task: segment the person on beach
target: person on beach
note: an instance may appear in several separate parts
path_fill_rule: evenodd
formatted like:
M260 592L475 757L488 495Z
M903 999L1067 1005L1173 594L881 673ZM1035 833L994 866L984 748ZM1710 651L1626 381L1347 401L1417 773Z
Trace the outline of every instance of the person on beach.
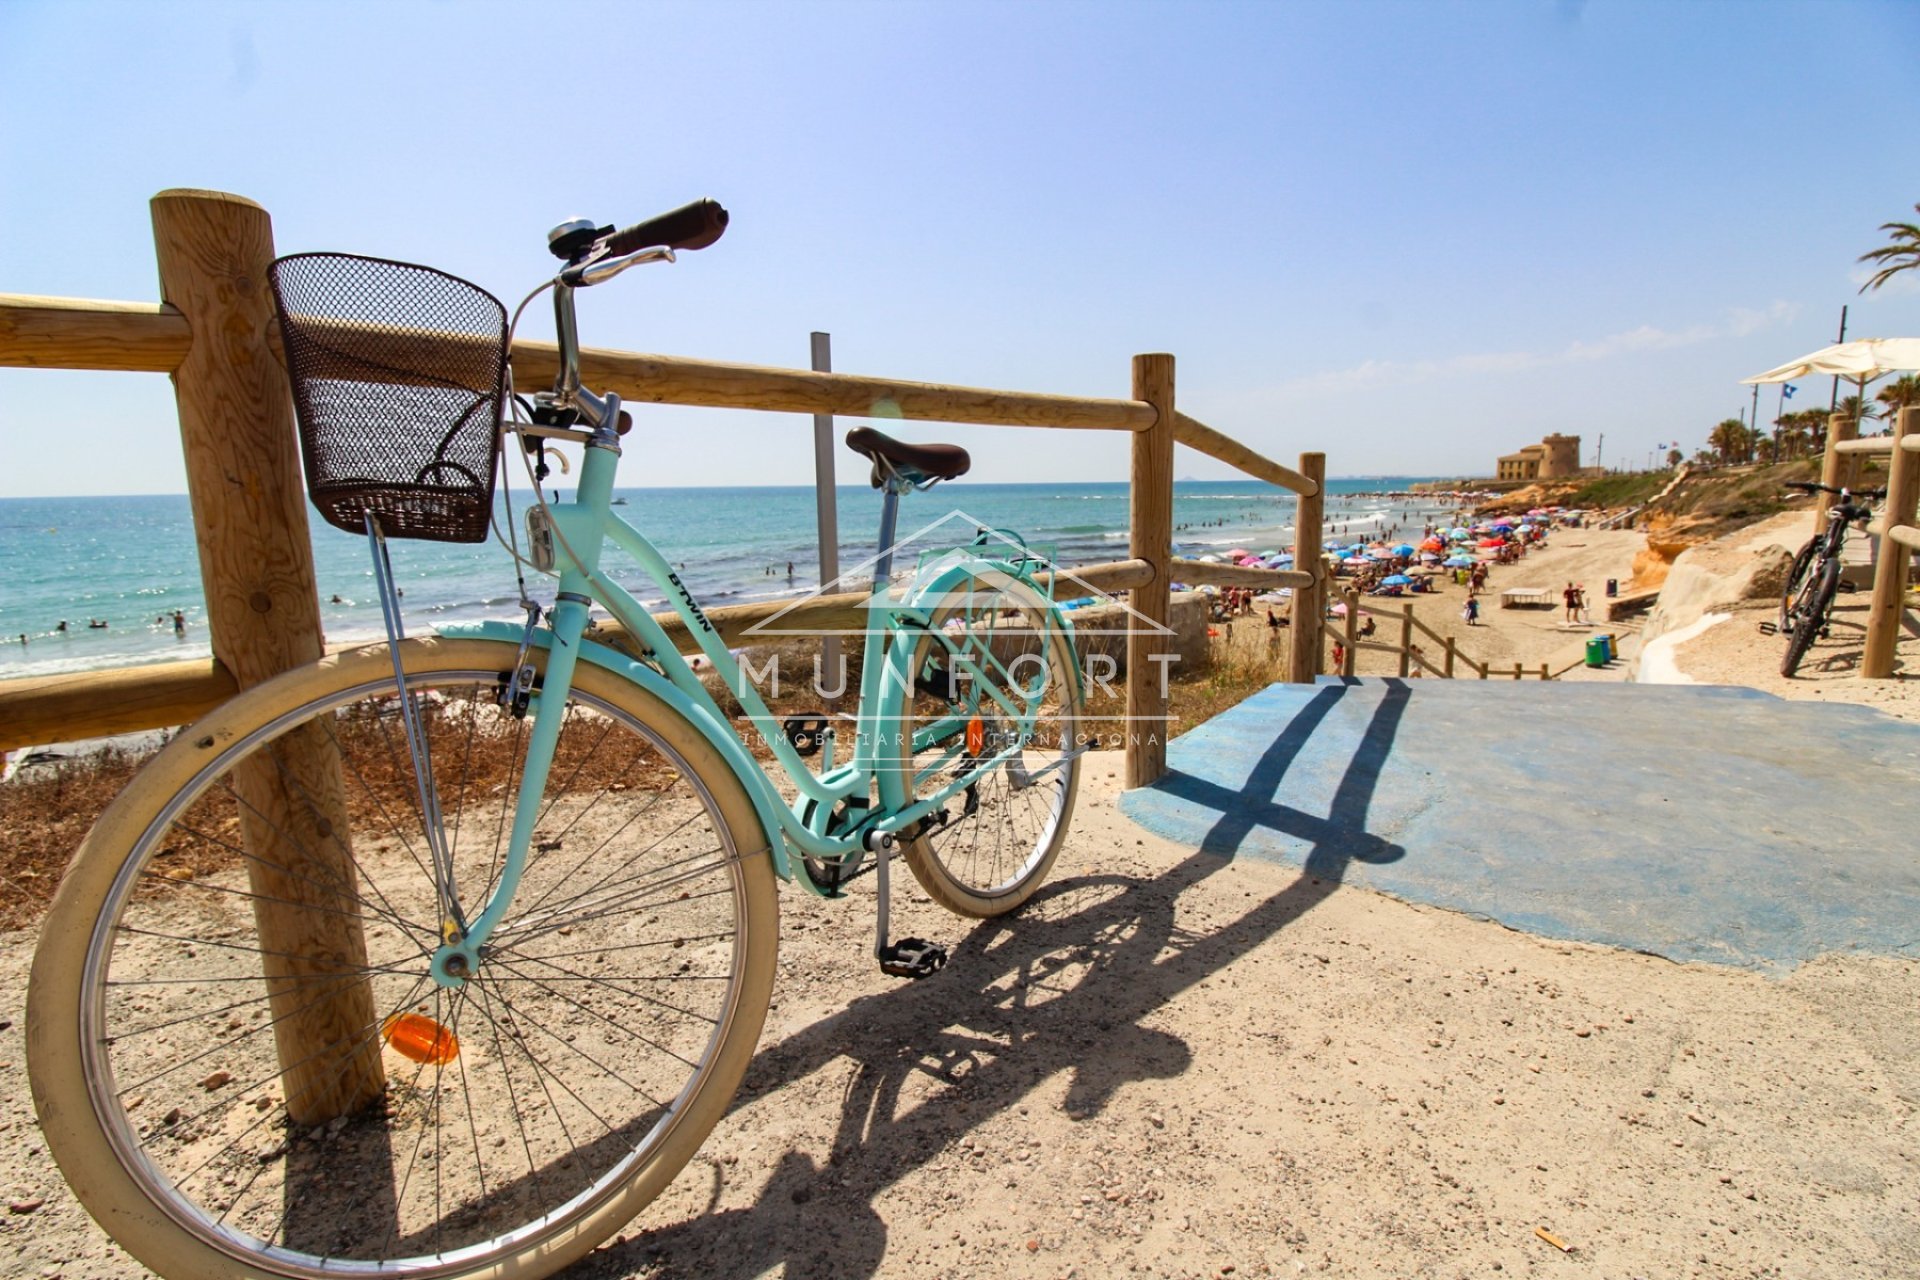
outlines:
M1363 620L1357 634L1362 639L1371 638L1376 632L1376 624L1372 615L1366 615Z
M1476 596L1470 594L1466 601L1463 613L1464 620L1469 627L1476 626L1479 613L1479 602Z
M172 616L174 633L179 637L184 637L186 633L186 625L183 611L177 609Z
M1576 622L1580 604L1580 592L1573 582L1568 582L1563 591L1565 614L1564 620L1567 624Z
M56 634L66 634L69 628L67 620L61 619L55 629Z
M1342 640L1338 639L1333 641L1331 659L1334 674L1345 674L1346 649Z

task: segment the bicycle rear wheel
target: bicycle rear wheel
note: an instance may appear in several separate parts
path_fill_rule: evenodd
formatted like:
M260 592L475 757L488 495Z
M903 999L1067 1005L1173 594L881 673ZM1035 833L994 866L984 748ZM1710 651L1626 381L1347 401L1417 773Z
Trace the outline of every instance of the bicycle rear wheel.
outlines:
M915 687L908 696L900 732L902 770L912 800L937 792L976 768L982 758L1005 754L1005 759L946 802L929 825L903 847L903 856L921 885L933 899L959 915L993 917L1016 909L1042 884L1066 837L1079 780L1079 692L1071 637L1040 593L1018 580L978 575L948 590L932 615L929 634L916 644L912 659Z
M134 1257L174 1280L220 1275L540 1276L561 1268L613 1233L671 1180L723 1113L754 1050L770 995L776 947L776 896L764 839L742 785L694 728L645 691L583 662L567 709L535 844L512 911L463 985L436 985L426 968L443 930L389 655L381 648L334 657L246 693L178 737L104 814L74 860L46 922L29 989L29 1060L38 1114L55 1157L88 1210ZM493 700L515 648L484 641L409 641L402 650L409 685L421 699L448 845L469 914L477 914L498 876L532 721L514 719ZM260 937L263 918L333 943L297 953ZM326 1011L333 1031L316 1043L311 1019Z
M1783 677L1792 677L1826 621L1839 579L1840 565L1838 559L1829 559L1823 562L1803 586L1793 605L1787 611L1790 627L1787 646L1780 669Z

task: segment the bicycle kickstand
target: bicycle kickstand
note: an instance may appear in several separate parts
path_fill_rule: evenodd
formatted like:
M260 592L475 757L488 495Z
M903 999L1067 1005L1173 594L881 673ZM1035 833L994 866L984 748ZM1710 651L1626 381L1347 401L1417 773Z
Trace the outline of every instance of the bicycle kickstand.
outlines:
M911 937L892 942L888 939L890 906L889 862L897 841L891 832L873 831L866 838L867 849L876 857L877 898L875 955L884 973L898 977L921 979L931 976L941 970L947 962L948 952L945 947L925 940Z

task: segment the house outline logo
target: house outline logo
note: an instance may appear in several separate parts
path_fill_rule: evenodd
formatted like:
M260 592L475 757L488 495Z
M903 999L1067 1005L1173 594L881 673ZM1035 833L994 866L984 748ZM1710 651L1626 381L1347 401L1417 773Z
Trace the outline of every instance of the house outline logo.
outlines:
M1090 584L1005 531L956 508L904 538L896 537L892 550L895 558L911 554L916 543L926 547L914 577L924 576L928 568L942 568L940 557L948 557L953 565L989 555L997 547L1005 551L1004 561L1017 564L1024 560L1036 566L1029 573L1052 573L1051 587L1028 583L1052 601L1090 597L1098 604L1120 610L1128 621L1125 629L1101 626L1098 635L1143 635L1174 637L1177 633L1170 625L1152 620L1112 594ZM862 562L840 572L831 583L817 585L789 601L775 613L740 630L740 639L786 637L860 636L869 633L865 615L859 625L841 627L810 625L783 628L778 624L794 612L828 595L857 593L873 600L873 573L883 555L877 551ZM963 542L932 538L936 531L958 521L968 530ZM1072 583L1079 594L1062 593L1061 586ZM930 567L923 559L928 554L936 556ZM1069 619L1075 611L1062 610ZM1017 576L1011 580L1028 581Z

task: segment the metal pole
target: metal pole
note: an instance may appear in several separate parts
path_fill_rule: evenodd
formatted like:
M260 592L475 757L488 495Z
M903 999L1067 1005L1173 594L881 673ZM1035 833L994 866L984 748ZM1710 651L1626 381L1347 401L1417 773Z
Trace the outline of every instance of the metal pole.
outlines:
M1843 305L1838 336L1835 343L1844 343L1847 327L1848 307ZM1830 399L1830 414L1837 411L1838 375L1835 375L1832 380L1832 389Z
M813 415L817 513L819 581L823 591L830 590L839 576L835 457L833 445L833 416L823 413ZM837 635L827 635L823 640L821 680L845 694L846 683L840 639ZM810 334L811 368L818 372L831 372L830 334L816 331Z

